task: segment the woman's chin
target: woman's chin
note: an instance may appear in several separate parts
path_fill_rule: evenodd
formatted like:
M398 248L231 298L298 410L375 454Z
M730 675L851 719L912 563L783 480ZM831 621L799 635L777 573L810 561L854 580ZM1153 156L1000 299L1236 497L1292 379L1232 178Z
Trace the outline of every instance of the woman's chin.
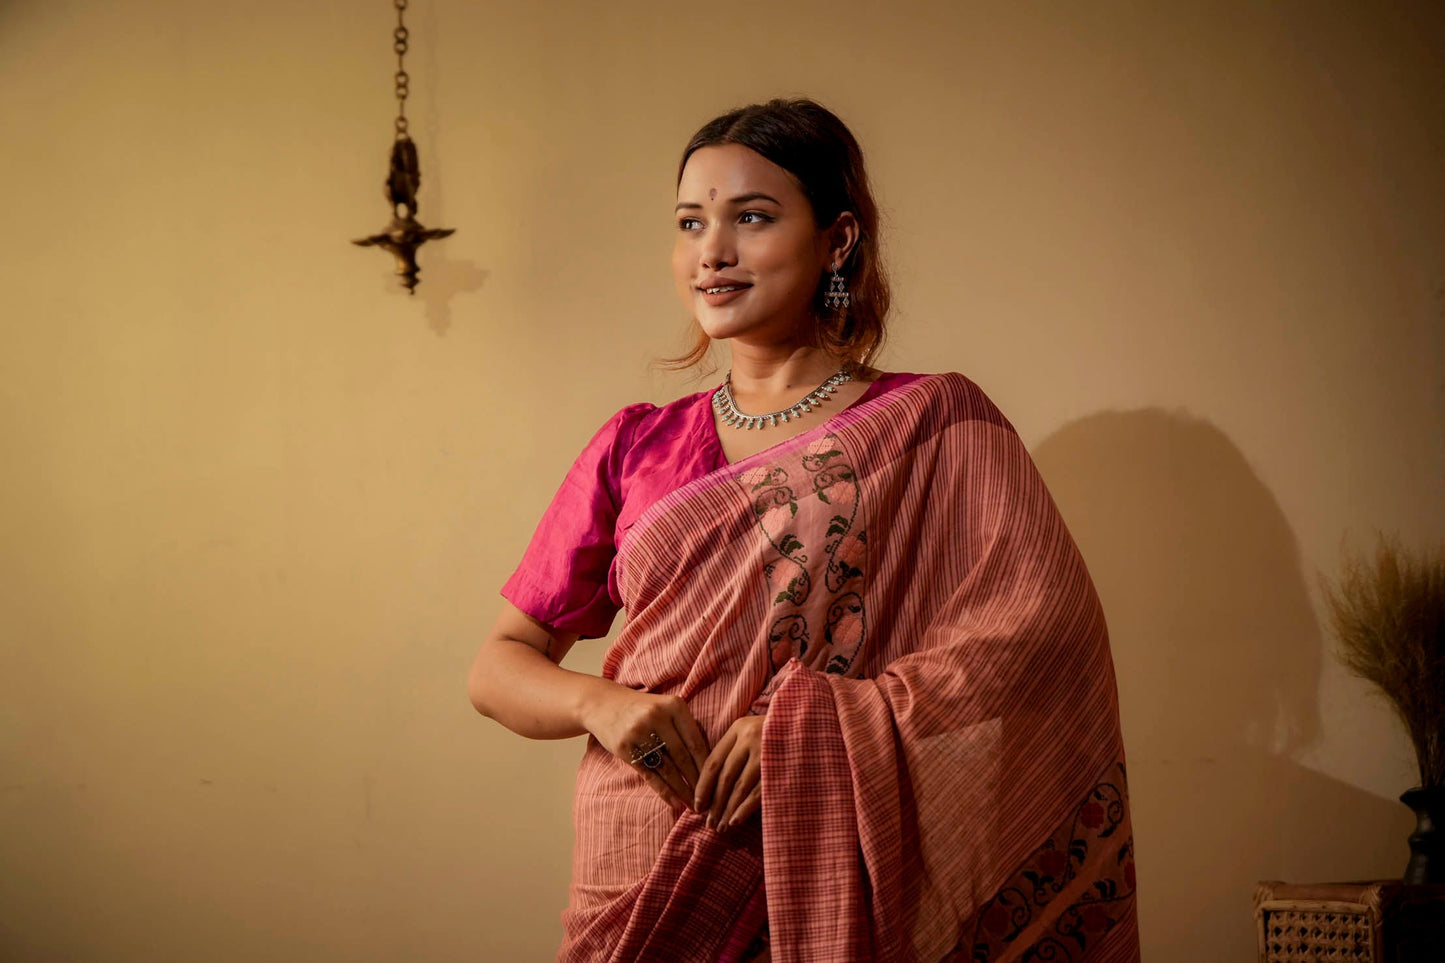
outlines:
M736 338L758 328L758 325L736 317L729 317L722 313L712 310L698 311L695 316L701 328L712 340L722 340Z
M730 312L726 310L705 307L695 312L694 317L707 336L714 340L729 340L756 341L762 343L772 343L792 337L797 325L784 322L775 316L759 319L754 315Z

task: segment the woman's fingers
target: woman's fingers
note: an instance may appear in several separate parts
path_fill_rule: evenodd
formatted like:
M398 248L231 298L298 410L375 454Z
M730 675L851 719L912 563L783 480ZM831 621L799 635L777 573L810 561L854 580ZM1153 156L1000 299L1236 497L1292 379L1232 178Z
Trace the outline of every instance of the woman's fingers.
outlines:
M758 760L750 754L735 783L726 805L722 808L717 824L724 829L741 820L736 817L736 812L753 789L760 785L759 773L760 767Z
M621 746L617 755L629 762L648 784L671 802L673 798L685 800L691 796L691 790L687 785L673 757L672 748L680 743L680 738L669 727L659 724L656 728L648 730L645 735L632 737ZM639 749L648 750L640 757L636 754ZM650 766L646 764L650 761L656 765Z
M761 785L759 781L731 814L725 813L722 826L724 830L732 826L738 825L750 818L760 808L761 798Z
M717 788L717 780L724 761L730 753L731 747L736 741L736 734L730 729L719 741L705 761L700 771L695 793L694 806L699 813L711 805L713 794Z
M657 775L657 770L648 770L640 766L644 771L644 779L669 805L676 812L688 808L687 804L661 776Z
M682 732L683 728L678 715L674 715L658 726L657 731L666 744L666 770L676 777L667 779L681 797L686 798L692 794L698 778L698 772L691 748ZM684 715L687 711L685 706L681 711Z
M641 760L633 764L647 783L664 798L674 810L689 808L687 800L691 797L692 791L685 783L670 751L664 750L658 753L659 763L656 767L649 767Z
M677 754L692 787L696 788L703 767L709 755L709 749L706 737L685 705L674 718L674 725L681 738L684 749ZM680 758L685 755L685 761Z
M662 778L677 799L686 801L693 793L693 787L697 779L695 771L689 779L688 771L691 767L691 755L680 736L672 725L668 724L659 727L658 734L667 745L661 755L662 763L651 771Z
M747 751L734 746L723 763L709 809L708 825L716 827L720 824L724 810L730 802L739 776L744 771L749 759Z

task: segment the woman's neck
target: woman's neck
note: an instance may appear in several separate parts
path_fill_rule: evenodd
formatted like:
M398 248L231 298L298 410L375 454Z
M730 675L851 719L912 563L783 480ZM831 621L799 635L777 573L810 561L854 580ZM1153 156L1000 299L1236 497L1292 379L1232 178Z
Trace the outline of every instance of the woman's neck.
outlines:
M732 347L731 381L734 394L739 399L772 399L805 394L816 388L846 365L855 378L864 381L873 380L873 369L864 368L846 359L817 348L801 346L760 349L734 343Z

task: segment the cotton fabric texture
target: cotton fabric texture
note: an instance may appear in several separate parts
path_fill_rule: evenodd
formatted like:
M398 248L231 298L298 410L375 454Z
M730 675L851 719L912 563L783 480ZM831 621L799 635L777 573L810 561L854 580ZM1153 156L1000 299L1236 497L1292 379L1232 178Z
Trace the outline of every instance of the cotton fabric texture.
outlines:
M613 542L606 581L629 614L605 658L603 675L625 686L683 697L712 744L744 713L762 713L762 812L721 835L690 810L677 817L632 768L589 737L576 780L573 871L559 961L739 961L765 936L777 961L942 960L1138 960L1134 855L1115 682L1104 617L1085 566L1019 438L994 405L963 375L949 373L916 378L854 405L803 434L731 465L717 466L647 505Z

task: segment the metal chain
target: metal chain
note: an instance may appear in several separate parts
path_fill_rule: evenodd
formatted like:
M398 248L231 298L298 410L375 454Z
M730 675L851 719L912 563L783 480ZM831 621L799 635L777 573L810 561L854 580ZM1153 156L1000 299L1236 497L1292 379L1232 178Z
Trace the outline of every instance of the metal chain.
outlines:
M395 74L395 92L398 104L398 115L395 121L396 140L409 140L407 119L405 115L405 102L409 93L409 76L404 68L404 56L408 49L409 32L403 23L403 15L408 5L408 0L394 0L397 13L397 26L394 31L394 50L397 55L397 70Z

